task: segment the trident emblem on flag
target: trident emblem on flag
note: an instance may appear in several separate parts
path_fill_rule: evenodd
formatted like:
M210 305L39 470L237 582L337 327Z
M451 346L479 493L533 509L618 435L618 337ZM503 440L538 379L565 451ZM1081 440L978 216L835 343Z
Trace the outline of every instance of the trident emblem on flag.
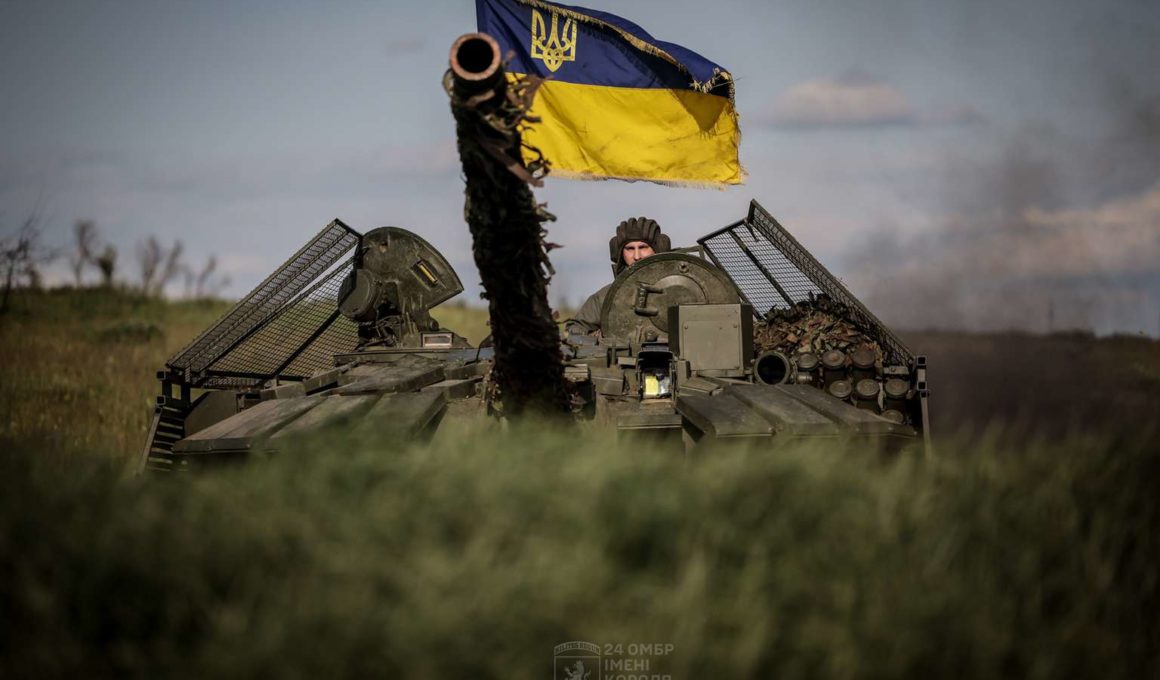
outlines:
M556 72L566 61L575 61L577 31L576 22L573 18L566 18L560 31L558 32L558 15L550 12L551 24L549 33L545 19L539 11L532 8L531 56L542 61L551 72Z

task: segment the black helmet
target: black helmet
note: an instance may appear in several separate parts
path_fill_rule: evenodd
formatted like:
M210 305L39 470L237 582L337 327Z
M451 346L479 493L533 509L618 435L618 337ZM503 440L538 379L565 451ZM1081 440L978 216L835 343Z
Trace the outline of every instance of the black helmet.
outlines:
M655 220L643 216L624 220L617 226L616 233L610 240L609 244L611 261L614 273L618 273L626 267L622 257L622 252L625 245L634 241L642 241L648 243L655 253L668 252L671 248L670 238L662 232L660 226Z

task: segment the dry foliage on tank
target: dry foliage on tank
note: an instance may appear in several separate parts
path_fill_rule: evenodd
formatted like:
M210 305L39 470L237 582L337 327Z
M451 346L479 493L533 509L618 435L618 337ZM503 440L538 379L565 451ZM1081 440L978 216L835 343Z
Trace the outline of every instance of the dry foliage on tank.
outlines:
M873 332L857 323L846 305L834 301L826 294L810 295L809 299L802 301L791 307L771 309L764 320L755 325L755 346L759 352L778 351L790 356L808 352L819 356L829 350L847 351L866 346L874 351L876 360L881 363L884 357L880 344Z

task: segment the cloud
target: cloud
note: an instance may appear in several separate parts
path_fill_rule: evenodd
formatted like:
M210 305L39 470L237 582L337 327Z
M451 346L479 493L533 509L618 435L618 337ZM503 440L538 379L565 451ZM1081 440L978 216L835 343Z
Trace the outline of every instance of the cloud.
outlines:
M944 163L942 187L932 187L942 204L928 219L925 228L904 232L896 228L882 228L844 255L857 291L865 291L863 299L889 323L911 328L929 327L986 330L1014 328L1035 331L1085 328L1103 332L1119 331L1160 333L1160 161L1160 97L1126 78L1091 86L1093 104L1103 109L1105 123L1078 137L1064 133L1049 120L1029 120L999 142L998 148L973 154L947 156Z
M810 80L794 85L775 99L766 114L757 118L776 127L795 128L832 128L931 125L971 125L985 122L985 116L972 105L962 104L941 107L928 112L920 112L898 87L886 80L852 68L836 78Z
M793 86L774 101L768 115L768 121L777 126L792 127L832 127L902 125L917 122L917 117L905 94L892 84L859 71L850 71L834 79L823 79L806 81Z
M1033 207L1025 212L1024 219L1034 230L1035 237L1004 244L1025 275L1084 277L1107 273L1128 274L1155 271L1160 267L1160 181L1139 196L1116 199L1092 209L1071 209L1048 211Z
M959 104L957 105L940 107L924 114L920 117L920 122L930 125L981 125L987 122L986 116L971 104Z
M962 274L955 284L963 284L970 278L977 285L1013 286L1041 282L1058 283L1065 280L1132 279L1137 275L1160 273L1160 181L1141 195L1112 200L1093 208L1049 210L1037 207L1027 208L1014 223L983 228L966 216L951 216L938 238L945 246L940 252L898 261L894 273L897 279L910 279L917 276L952 278Z
M975 330L1025 329L1038 331L1080 328L1101 330L1152 330L1160 280L1160 188L1160 181L1140 194L1108 200L1094 207L1064 208L1023 207L1017 214L1000 214L984 220L978 215L950 215L940 229L916 239L876 234L876 247L855 257L854 288L866 291L865 301L891 323L908 328L963 328Z

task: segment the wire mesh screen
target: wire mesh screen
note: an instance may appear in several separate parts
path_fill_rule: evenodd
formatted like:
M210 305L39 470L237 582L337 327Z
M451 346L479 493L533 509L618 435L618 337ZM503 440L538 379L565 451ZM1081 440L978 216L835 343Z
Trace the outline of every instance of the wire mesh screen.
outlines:
M207 367L207 372L211 377L252 376L268 379L277 376L284 379L304 379L317 370L332 367L334 354L353 350L358 342L357 325L338 312L338 292L343 280L351 270L350 261L335 266L314 284L241 341L234 348Z
M711 260L727 273L758 315L764 316L773 308L787 308L821 294L847 307L854 321L877 340L888 352L890 362L909 364L914 358L909 349L767 212L755 201L751 201L748 218L702 238L698 241Z
M181 374L185 382L196 387L226 388L255 385L271 377L300 378L330 364L332 346L339 352L349 350L357 344L357 327L336 312L338 287L351 266L348 261L340 261L358 245L361 234L336 219L201 335L167 362L168 369Z

